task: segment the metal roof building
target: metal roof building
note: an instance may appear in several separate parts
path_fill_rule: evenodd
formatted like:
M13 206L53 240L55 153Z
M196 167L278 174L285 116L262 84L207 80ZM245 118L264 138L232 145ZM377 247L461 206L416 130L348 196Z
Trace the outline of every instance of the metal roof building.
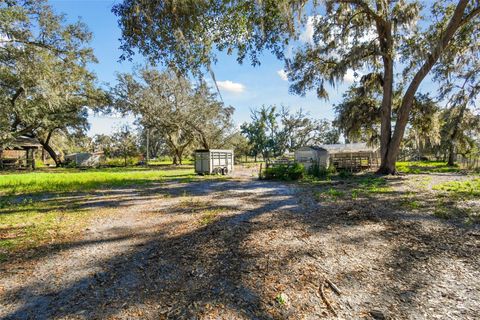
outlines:
M327 168L332 166L338 169L346 169L354 171L365 169L370 167L376 164L378 160L377 149L369 146L365 143L352 143L350 144L332 144L301 147L295 151L295 160L300 163L301 163L308 169L311 165L316 164L322 167Z

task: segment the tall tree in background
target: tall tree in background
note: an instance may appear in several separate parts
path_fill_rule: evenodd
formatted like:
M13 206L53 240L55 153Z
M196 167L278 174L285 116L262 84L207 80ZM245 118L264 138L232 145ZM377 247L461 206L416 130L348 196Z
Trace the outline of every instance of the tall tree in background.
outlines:
M148 146L148 152L149 158L157 158L162 155L168 155L168 150L164 135L162 135L162 132L154 128L146 128L140 125L138 129L139 130L140 142L142 154L146 156L147 152L147 144ZM147 142L147 135L148 137L148 145Z
M282 124L277 139L280 146L281 154L287 151L291 152L300 147L309 145L330 144L339 143L340 132L331 126L331 123L325 119L312 119L309 113L305 112L300 108L297 112L293 113L286 107L283 106L279 114L279 122Z
M122 157L124 160L124 166L126 167L128 164L128 158L138 155L138 145L136 136L128 126L124 126L112 134L112 154L115 156Z
M480 125L480 115L474 113L464 105L456 106L455 105L444 110L441 114L442 123L441 132L441 139L440 152L444 154L448 165L452 166L455 165L456 157L457 154L461 154L465 157L469 154L480 151L479 147Z
M381 127L380 141L381 153L381 173L395 173L395 163L417 90L422 82L445 52L457 39L458 34L467 30L478 35L479 25L480 4L475 0L444 1L438 5L445 10L432 11L433 16L420 15L421 5L416 1L328 0L324 2L314 1L304 10L307 0L249 1L215 0L146 2L131 0L125 0L114 6L113 11L120 19L124 53L123 58L129 58L136 49L153 61L176 66L180 71L198 73L211 70L210 64L216 61L216 50L225 50L229 53L236 52L238 61L243 62L248 55L253 65L258 64L260 52L265 49L270 50L279 58L284 58L285 49L307 24L313 24L314 35L311 41L298 50L294 58L287 61L287 69L293 92L303 94L306 90L315 89L320 98L327 97L326 82L334 85L341 81L349 69L362 70L379 74L382 80ZM422 58L402 54L402 64L407 65L408 75L400 78L403 88L397 112L396 127L392 128L393 97L395 77L394 68L399 52L406 47L408 51L417 50ZM433 24L442 27L434 32L429 26Z
M219 146L231 124L232 107L225 107L222 102L216 99L216 95L211 93L204 82L195 86L185 77L171 70L164 72L152 69L142 69L136 74L119 74L118 83L112 90L112 94L116 108L124 113L131 112L138 117L138 121L141 126L153 130L163 138L171 152L174 164L181 164L185 153L195 145L199 145L203 148L213 148Z
M277 120L278 114L276 111L276 106L267 106L263 105L258 109L252 109L250 114L251 122L242 124L241 129L242 134L246 137L251 147L251 151L256 163L258 155L261 155L264 160L268 159L272 156L279 156L279 151L278 137L277 133L278 129L278 124Z
M103 152L106 157L111 157L113 154L113 141L111 136L110 135L102 134L96 134L93 138L92 145L93 143L93 150L94 152L99 151Z
M258 109L251 109L251 122L244 123L241 127L241 132L247 139L251 147L250 150L256 161L259 154L265 159L284 155L287 151L291 152L299 147L307 145L330 144L339 143L340 132L332 127L329 121L325 119L320 119L316 120L312 119L309 114L300 109L296 113L291 113L287 107L282 106L278 112L276 105L271 106L263 106Z
M248 156L251 155L251 146L248 141L246 137L242 135L241 131L235 131L226 138L224 148L226 149L230 149L234 150L235 155L236 159L240 159L240 161L244 155L245 158L245 162L248 162Z

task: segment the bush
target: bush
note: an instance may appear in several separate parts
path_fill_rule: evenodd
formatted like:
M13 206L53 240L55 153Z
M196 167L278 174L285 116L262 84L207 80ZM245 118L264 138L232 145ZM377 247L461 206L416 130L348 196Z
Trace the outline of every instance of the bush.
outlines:
M331 166L328 168L321 166L317 163L310 165L307 174L316 178L324 178L330 175L335 173L336 171L335 167Z
M125 161L124 158L108 158L104 163L104 165L109 166L116 167L120 167L125 165ZM128 157L127 160L127 166L130 166L135 165L139 162L139 158L137 157Z
M351 178L353 175L354 174L350 171L344 169L339 171L339 177L343 179Z
M294 164L289 164L285 165L285 164L277 165L267 168L264 172L264 176L261 178L268 179L273 179L287 181L297 180L302 178L304 174L305 170L302 164L296 163L292 163Z

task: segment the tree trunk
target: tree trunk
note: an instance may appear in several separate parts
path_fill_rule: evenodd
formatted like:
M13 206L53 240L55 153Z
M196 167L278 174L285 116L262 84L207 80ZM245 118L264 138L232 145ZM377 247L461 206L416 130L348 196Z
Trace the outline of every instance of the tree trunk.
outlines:
M177 161L178 163L176 164L181 165L182 165L183 149L181 150L177 149L176 154Z
M54 161L57 167L61 166L62 165L62 161L61 160L58 156L53 148L46 142L45 141L39 140L43 148L47 151L50 156Z
M455 150L454 143L450 141L449 152L447 165L450 166L454 166L455 164Z
M393 60L391 52L392 52L393 41L391 31L391 24L386 22L381 24L377 23L376 27L379 34L381 48L384 56L382 57L384 66L383 79L383 93L382 102L380 110L381 124L380 153L381 161L381 165L378 171L380 173L390 172L392 169L387 160L388 148L391 138L391 119L393 95Z
M55 163L57 167L61 166L62 162L60 158L56 153L54 149L50 146L50 141L53 134L56 129L52 129L48 134L45 140L40 137L36 137L39 141L43 148L42 152L47 151L48 153Z
M416 92L421 83L430 71L449 44L455 33L466 21L462 19L468 0L459 0L452 17L433 51L427 56L426 60L414 76L407 89L404 95L399 109L397 113L397 119L393 135L389 142L384 156L381 160L381 165L378 172L384 174L396 174L395 164L408 120ZM473 18L475 15L469 17L469 19Z
M449 145L449 149L448 166L454 166L455 164L455 145L457 141L458 137L460 124L462 122L467 106L466 102L460 106L459 115L456 117L452 126L451 127L453 128L452 132L450 136Z

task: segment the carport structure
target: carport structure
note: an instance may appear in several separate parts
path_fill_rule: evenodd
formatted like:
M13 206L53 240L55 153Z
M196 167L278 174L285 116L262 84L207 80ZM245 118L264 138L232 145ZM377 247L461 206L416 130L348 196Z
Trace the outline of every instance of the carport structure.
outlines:
M12 144L12 145L0 151L0 169L17 168L21 169L24 168L31 169L35 169L35 156L36 150L42 147L38 140L35 138L24 136L18 136Z

